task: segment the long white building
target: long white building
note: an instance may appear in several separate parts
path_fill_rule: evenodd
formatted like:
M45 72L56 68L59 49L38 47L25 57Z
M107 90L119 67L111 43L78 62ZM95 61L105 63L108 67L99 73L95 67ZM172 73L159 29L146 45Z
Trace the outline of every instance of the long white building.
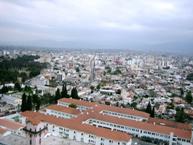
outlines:
M131 109L120 108L111 106L101 105L94 103L78 100L64 98L59 100L57 105L52 105L47 108L45 113L33 112L23 112L23 124L27 124L25 130L28 134L29 139L31 144L34 145L41 144L41 136L47 132L51 133L56 136L64 137L82 142L91 144L104 145L130 145L132 141L132 136L140 138L148 138L157 140L157 141L172 145L174 144L185 145L192 145L192 129L190 125L186 124L181 124L165 120L155 119L150 118L149 114L139 111ZM69 105L72 104L76 104L77 108L70 108Z

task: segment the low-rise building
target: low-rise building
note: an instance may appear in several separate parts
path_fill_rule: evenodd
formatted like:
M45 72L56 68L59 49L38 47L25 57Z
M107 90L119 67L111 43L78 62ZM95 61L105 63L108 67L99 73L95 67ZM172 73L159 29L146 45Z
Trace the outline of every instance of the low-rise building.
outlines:
M171 125L172 123L165 122L166 125L163 125L163 121L156 120L152 122L152 120L148 114L143 112L132 109L128 109L109 106L78 100L64 98L57 101L59 106L55 105L47 108L47 112L43 114L38 112L26 112L22 113L23 119L23 123L28 127L27 132L29 132L31 124L36 124L31 128L32 130L35 128L37 133L38 128L44 129L56 136L67 137L67 138L90 144L102 144L106 145L115 144L127 145L131 144L132 140L132 136L140 138L150 138L157 141L167 143L171 145L174 144L192 145L192 132L189 127L189 125L185 125L183 128L178 125ZM78 107L76 109L72 108L68 108L70 104L74 104ZM33 143L37 144L37 139L31 138ZM73 116L65 116L70 113Z

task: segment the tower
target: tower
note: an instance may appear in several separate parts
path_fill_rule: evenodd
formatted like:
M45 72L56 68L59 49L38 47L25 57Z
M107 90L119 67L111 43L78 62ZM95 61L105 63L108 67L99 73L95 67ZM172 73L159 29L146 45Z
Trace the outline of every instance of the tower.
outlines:
M26 137L27 137L29 141L29 145L41 145L42 143L42 136L43 138L47 131L47 125L46 127L45 123L35 120L26 120L26 127L24 129L25 134L26 132Z

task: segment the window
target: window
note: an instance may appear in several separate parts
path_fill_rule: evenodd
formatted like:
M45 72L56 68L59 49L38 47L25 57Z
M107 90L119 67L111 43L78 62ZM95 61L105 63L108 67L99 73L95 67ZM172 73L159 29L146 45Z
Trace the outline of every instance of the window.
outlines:
M94 138L94 136L93 135L89 135L89 138Z
M81 142L84 142L84 138L81 137Z

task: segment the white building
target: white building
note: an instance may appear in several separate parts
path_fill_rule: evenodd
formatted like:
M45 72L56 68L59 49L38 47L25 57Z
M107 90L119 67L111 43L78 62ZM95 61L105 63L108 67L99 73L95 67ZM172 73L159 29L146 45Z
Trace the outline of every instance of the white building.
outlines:
M58 99L58 104L47 108L45 115L37 112L25 112L21 114L24 116L24 123L27 121L33 122L34 121L38 123L43 122L47 127L48 132L49 132L56 136L66 137L72 139L86 143L95 144L106 145L110 144L123 145L127 145L131 144L131 135L141 138L148 138L156 140L160 142L166 142L171 145L173 144L190 145L192 144L192 131L190 125L183 125L183 129L180 125L171 125L165 121L165 124L158 123L157 119L152 122L148 114L137 110L120 108L111 106L101 105L94 103L78 100L64 98L59 100ZM76 104L77 108L69 108L69 104ZM177 123L171 122L175 124Z

